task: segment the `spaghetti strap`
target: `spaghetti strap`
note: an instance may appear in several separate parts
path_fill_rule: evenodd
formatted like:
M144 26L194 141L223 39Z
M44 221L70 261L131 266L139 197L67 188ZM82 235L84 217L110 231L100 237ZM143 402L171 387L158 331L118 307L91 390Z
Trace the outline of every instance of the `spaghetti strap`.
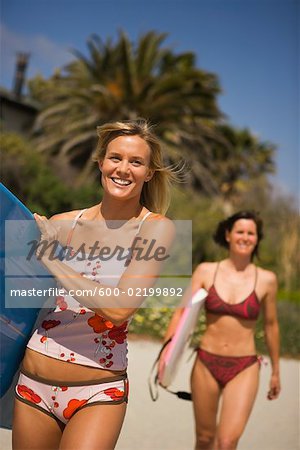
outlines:
M213 283L213 287L215 284L215 282L217 274L218 268L219 270L220 260L217 264L216 269L214 274Z
M86 210L87 209L84 209L82 210L77 214L73 220L72 227L72 229L74 229L79 219Z
M255 291L257 282L258 274L258 270L256 264L255 266L255 278L253 291Z
M86 208L85 208L78 213L73 220L72 225L67 238L67 242L66 245L69 246L71 242L74 230L79 219L86 210Z
M144 216L140 222L138 227L136 235L137 234L139 233L142 226L147 217L153 213L150 211L148 211Z

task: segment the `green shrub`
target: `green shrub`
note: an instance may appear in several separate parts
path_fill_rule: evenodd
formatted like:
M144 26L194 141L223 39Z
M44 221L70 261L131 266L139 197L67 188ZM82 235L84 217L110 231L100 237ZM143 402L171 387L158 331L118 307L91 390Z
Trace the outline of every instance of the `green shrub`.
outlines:
M48 216L73 209L79 209L93 204L99 202L101 196L100 183L92 182L88 181L85 185L79 188L70 186L70 180L65 184L54 172L54 170L47 162L44 156L37 152L32 142L14 133L2 132L0 139L2 169L2 182L9 189L32 211L44 215Z
M299 357L300 353L300 333L299 326L300 306L294 303L285 302L278 302L278 317L280 329L281 355L289 357ZM163 339L167 328L172 316L174 309L168 308L141 308L135 315L130 325L129 331L134 334L150 336L159 340ZM257 323L255 334L255 339L258 353L267 354L267 349L264 340L264 335L262 321L262 317L260 317ZM199 318L198 324L191 342L191 346L197 346L206 327L205 322L205 316L203 312Z

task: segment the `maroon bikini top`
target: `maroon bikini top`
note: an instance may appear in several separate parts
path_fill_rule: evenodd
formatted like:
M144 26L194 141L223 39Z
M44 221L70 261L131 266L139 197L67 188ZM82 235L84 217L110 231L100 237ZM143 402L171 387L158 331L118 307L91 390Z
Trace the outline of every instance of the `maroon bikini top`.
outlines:
M215 282L217 273L219 266L219 262L215 272L213 283L208 292L205 303L205 308L207 312L220 315L229 315L244 319L252 320L256 320L258 318L260 310L260 302L257 297L255 290L257 278L257 269L255 266L255 281L253 290L247 298L241 302L234 304L230 304L222 299L217 292L215 288Z

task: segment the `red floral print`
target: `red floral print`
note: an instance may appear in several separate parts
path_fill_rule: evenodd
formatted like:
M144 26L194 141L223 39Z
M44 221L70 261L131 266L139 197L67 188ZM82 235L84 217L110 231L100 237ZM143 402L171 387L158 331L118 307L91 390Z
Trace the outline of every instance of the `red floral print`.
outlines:
M113 329L108 332L108 337L112 340L116 341L119 344L123 344L127 337L127 329L126 331L127 325L127 321L120 326L119 327L115 326L114 325Z
M88 400L83 400L73 399L69 401L68 404L67 408L64 409L63 414L64 418L68 420L69 419L70 419L75 412L81 407L86 404Z
M46 330L48 330L57 326L62 322L58 320L45 320L43 321L41 326Z
M120 390L117 388L109 388L105 390L104 389L104 393L108 396L113 400L118 400L120 399L124 396L124 392Z
M38 396L35 392L24 385L18 385L17 388L17 390L20 396L25 399L33 403L37 404L41 402L41 397Z
M114 327L113 323L100 316L96 314L94 316L88 319L88 325L92 327L95 333L102 333L107 330L111 329Z

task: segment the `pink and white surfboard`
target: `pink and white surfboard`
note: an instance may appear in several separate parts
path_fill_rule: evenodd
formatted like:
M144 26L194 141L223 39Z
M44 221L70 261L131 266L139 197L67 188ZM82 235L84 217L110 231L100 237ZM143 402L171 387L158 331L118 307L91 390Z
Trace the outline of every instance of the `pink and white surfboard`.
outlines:
M184 352L185 347L187 346L196 326L200 311L204 304L207 293L206 289L201 288L193 295L189 303L185 308L181 317L174 335L171 341L168 345L165 353L163 356L163 360L158 376L158 382L164 387L168 387L174 379L177 371L180 360Z

